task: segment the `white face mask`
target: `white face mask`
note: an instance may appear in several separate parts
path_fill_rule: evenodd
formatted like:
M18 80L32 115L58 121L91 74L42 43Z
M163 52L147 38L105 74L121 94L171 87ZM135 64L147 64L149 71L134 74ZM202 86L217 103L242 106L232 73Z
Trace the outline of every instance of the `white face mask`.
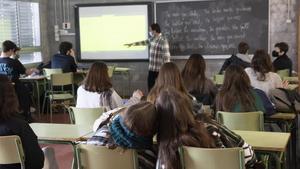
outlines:
M149 34L150 37L153 37L154 35L152 31L150 31Z

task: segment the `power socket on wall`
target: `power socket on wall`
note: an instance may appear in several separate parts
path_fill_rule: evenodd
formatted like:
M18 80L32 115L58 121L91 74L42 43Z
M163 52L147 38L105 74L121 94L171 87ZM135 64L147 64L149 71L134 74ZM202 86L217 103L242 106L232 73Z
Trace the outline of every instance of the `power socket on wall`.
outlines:
M287 19L286 22L287 23L292 23L292 20L291 19Z
M69 22L63 22L62 27L64 29L71 29L71 23Z

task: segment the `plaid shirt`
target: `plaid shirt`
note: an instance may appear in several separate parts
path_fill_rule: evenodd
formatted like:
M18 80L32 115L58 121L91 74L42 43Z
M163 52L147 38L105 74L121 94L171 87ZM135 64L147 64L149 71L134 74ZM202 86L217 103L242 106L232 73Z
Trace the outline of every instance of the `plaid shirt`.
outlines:
M155 36L151 38L144 41L143 41L132 43L132 45L137 46L145 45L149 45L150 47L149 67L149 70L153 71L158 72L161 66L166 62L170 62L170 55L169 48L169 44L166 38L159 34L157 37Z

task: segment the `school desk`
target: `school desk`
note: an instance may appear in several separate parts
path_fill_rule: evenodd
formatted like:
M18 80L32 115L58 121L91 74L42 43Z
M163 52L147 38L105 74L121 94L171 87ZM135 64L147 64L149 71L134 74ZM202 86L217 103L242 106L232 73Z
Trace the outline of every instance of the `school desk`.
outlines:
M286 160L282 159L282 155L286 152L288 143L290 138L290 133L271 132L259 131L246 131L234 130L234 132L242 137L248 144L252 146L254 150L263 152L273 154L278 158L276 160L277 164L277 168L281 168L280 162L281 163L286 164ZM291 164L291 161L289 161L289 164Z
M74 160L73 169L77 168L76 148L75 147L76 141L83 136L88 134L92 132L92 126L83 125L65 124L44 123L31 123L30 126L33 130L34 132L37 136L40 143L51 144L67 144L72 145L73 150Z

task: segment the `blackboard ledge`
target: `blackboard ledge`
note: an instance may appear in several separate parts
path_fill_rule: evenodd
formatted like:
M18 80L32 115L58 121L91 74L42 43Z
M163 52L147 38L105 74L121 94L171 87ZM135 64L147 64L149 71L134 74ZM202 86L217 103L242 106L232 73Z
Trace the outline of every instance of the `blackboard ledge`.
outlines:
M230 57L232 55L203 55L204 59L210 60L213 59L211 60L216 59L226 59ZM190 57L188 56L171 56L172 61L173 60L187 59Z

